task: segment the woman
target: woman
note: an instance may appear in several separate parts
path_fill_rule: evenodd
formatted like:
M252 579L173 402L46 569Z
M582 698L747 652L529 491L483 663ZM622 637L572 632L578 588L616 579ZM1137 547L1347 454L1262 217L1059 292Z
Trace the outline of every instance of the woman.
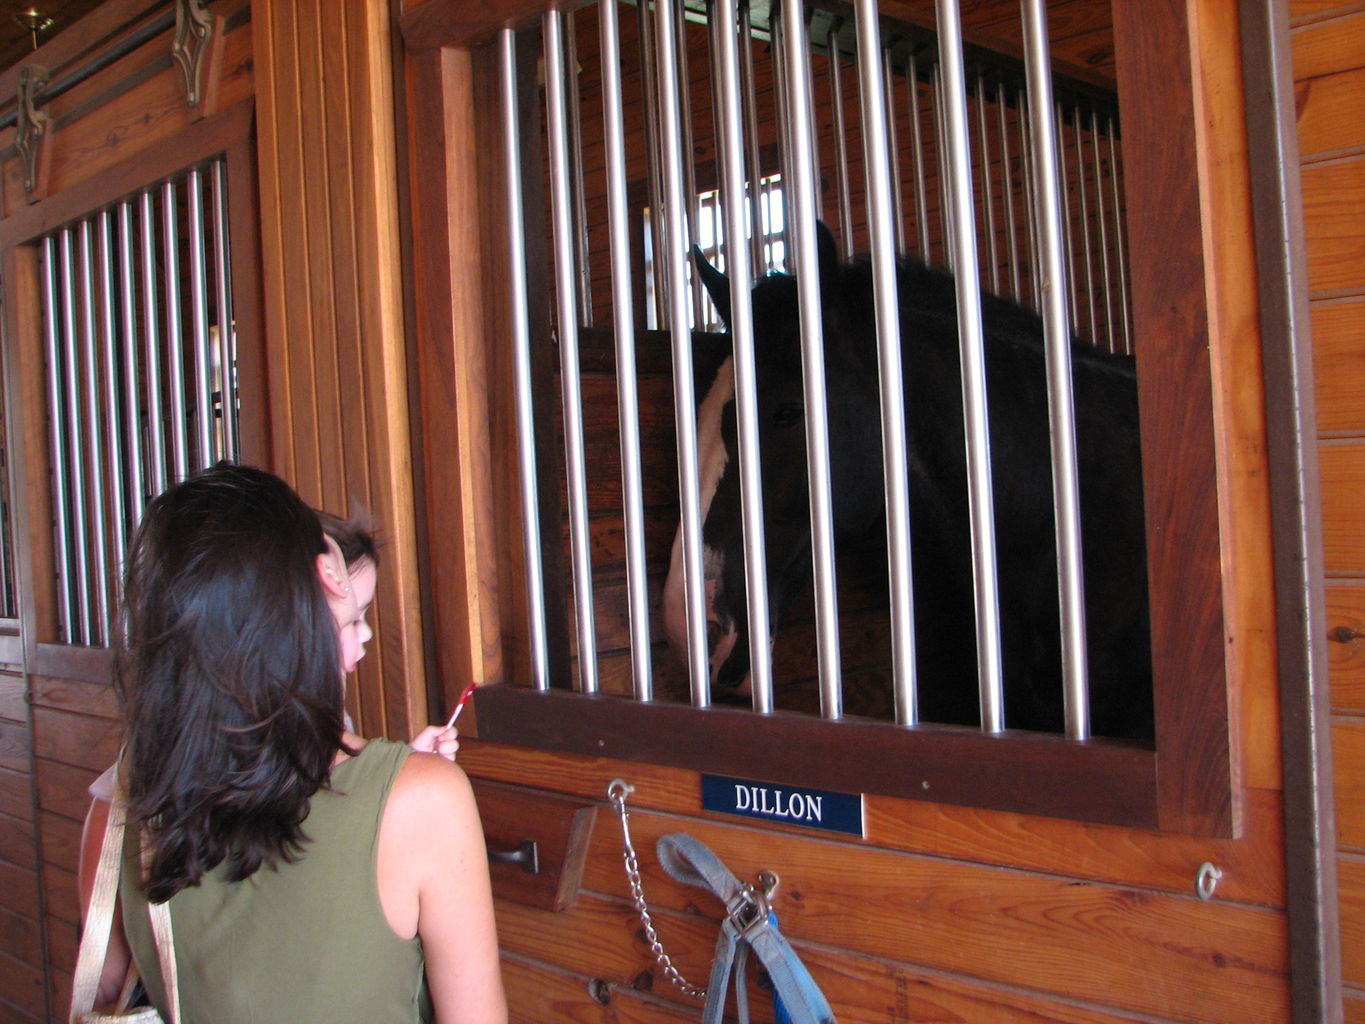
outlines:
M128 797L130 831L120 884L123 927L111 938L100 997L115 999L131 953L157 1005L166 1010L145 904L170 899L181 1003L186 1024L258 1020L500 1022L506 1019L482 830L467 779L454 763L384 740L366 741L344 730L341 681L345 641L336 622L364 622L344 559L325 539L318 517L282 480L258 470L220 465L171 488L150 505L131 550L125 593L128 642L116 675L128 734L120 775ZM82 894L86 894L108 804L92 802L82 860ZM140 829L147 845L144 871L133 840ZM364 629L352 639L363 648Z

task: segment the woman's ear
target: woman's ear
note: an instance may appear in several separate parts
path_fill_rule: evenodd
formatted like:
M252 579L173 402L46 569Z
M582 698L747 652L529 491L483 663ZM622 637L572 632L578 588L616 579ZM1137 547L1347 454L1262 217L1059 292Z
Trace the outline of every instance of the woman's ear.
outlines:
M324 539L328 550L317 556L317 572L325 591L330 598L345 599L350 595L352 588L345 561L336 542L331 536L324 534Z

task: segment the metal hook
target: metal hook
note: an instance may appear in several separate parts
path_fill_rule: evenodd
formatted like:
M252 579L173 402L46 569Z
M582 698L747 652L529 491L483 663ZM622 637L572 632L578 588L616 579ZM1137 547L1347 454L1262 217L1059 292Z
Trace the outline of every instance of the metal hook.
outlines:
M1219 881L1223 876L1223 871L1210 862L1204 862L1198 869L1195 886L1196 892L1200 899L1207 901L1211 899Z
M634 786L623 779L617 778L611 781L607 788L607 795L608 799L618 814L624 814L626 798L634 792Z

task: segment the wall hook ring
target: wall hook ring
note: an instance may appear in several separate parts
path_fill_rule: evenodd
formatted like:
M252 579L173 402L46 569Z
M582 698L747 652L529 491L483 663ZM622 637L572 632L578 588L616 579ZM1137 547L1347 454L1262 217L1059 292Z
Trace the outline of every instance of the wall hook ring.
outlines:
M1223 876L1223 871L1210 862L1204 862L1198 869L1195 886L1196 892L1200 899L1207 901L1212 898L1219 881Z

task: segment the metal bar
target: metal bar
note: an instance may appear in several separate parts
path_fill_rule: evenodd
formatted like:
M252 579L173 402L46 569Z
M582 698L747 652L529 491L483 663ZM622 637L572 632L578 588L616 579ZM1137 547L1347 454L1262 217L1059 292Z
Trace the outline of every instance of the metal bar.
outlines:
M685 260L688 249L686 216L677 215L687 204L681 164L681 119L676 76L668 69L658 76L665 159L663 165L666 198L668 239L659 256L670 283L669 330L671 335L677 441L689 676L693 706L702 707L710 705L710 684L705 605L697 443L695 387L686 288ZM657 50L663 65L676 48L671 0L658 0L655 22Z
M35 94L33 102L37 108L45 105L137 50L147 43L175 26L176 16L173 8L159 14L97 54L83 64L57 79L51 81ZM17 107L0 117L0 130L17 125L18 113Z
M568 74L564 64L562 13L553 7L543 17L547 117L549 141L550 185L556 279L556 303L569 511L570 542L578 644L579 685L583 693L597 693L598 679L587 491L577 315L574 278L568 130L564 82Z
M940 54L940 60L932 69L930 86L937 141L938 179L940 207L940 233L945 255L945 261L950 269L954 269L953 261L956 254L953 238L957 225L950 213L951 206L949 161L945 157L945 140L947 136L947 130L943 100L942 59Z
M1026 230L1026 252L1029 256L1028 265L1030 271L1031 295L1028 305L1037 310L1041 288L1040 271L1037 261L1031 257L1036 250L1036 229L1034 203L1035 185L1033 178L1032 140L1028 128L1030 118L1028 97L1021 88L1017 93L1018 124L1020 140L1020 156L1023 174L1024 221Z
M986 219L986 233L990 265L989 279L992 293L999 293L999 262L997 228L991 183L992 169L988 139L986 108L986 89L983 76L978 74L976 81L976 122L982 171L982 203Z
M1077 190L1079 198L1082 242L1082 266L1084 273L1088 334L1090 341L1097 343L1099 339L1097 327L1095 301L1095 282L1093 270L1093 245L1091 237L1081 118L1079 108L1075 113L1075 145L1077 180Z
M854 250L854 244L843 89L842 82L842 64L838 34L844 20L840 17L831 21L826 40L836 148L836 185L840 233L841 255L848 256Z
M1021 286L1017 245L1017 226L1015 208L1013 165L1010 154L1006 99L1003 82L997 85L996 105L998 114L1004 187L1003 201L1006 217L1006 234L1008 245L1008 262L1010 271L1011 297L1018 303L1021 299Z
M1115 352L1116 336L1113 302L1114 279L1110 256L1108 231L1105 213L1105 198L1099 141L1100 133L1097 110L1091 110L1091 148L1099 240L1099 250L1098 257L1100 269L1099 279L1103 294L1105 335L1108 351Z
M773 72L773 91L781 168L781 234L785 266L790 271L794 269L791 217L790 178L792 160L790 120L788 109L787 63L783 44L784 24L780 8L770 8L770 25ZM774 211L771 191L768 198L770 222Z
M104 456L100 436L100 392L96 314L97 302L91 220L80 221L78 238L79 282L80 291L77 297L80 318L79 331L81 354L80 375L84 383L84 414L81 433L85 442L86 464L83 468L89 485L86 495L87 515L84 527L89 537L91 560L87 589L94 595L93 628L87 640L104 646L108 643L110 622L109 573L107 550L108 523L105 513L104 490Z
M664 230L662 203L662 169L659 164L662 141L658 115L658 101L656 93L657 69L652 22L656 16L650 3L637 3L638 41L642 71L641 76L646 133L649 143L646 147L649 214L645 230L645 238L653 284L653 302L650 310L655 326L665 322L667 305L666 282L659 270L659 259L662 247L660 240Z
M766 544L763 514L753 319L750 289L746 285L752 276L748 248L740 235L744 229L744 156L740 122L742 118L735 17L728 2L715 5L719 40L717 49L721 116L719 125L722 190L725 197L728 270L731 283L730 326L734 364L742 523L744 540L752 702L755 712L770 713L774 708L769 629L769 600L766 570Z
M1109 117L1107 135L1111 173L1110 177L1114 223L1114 245L1120 294L1119 299L1122 351L1127 354L1133 353L1129 312L1128 275L1125 256L1125 245L1123 237L1124 211L1121 196L1119 149L1115 144L1116 134L1112 119Z
M573 182L573 234L575 265L578 283L577 293L580 322L583 326L593 326L593 303L583 159L582 115L579 82L575 13L567 10L564 15L565 21L564 39L566 54L565 66L570 147L569 151ZM611 75L619 65L604 67L604 74Z
M806 418L806 445L811 507L815 604L822 717L831 720L843 717L837 603L833 544L832 503L819 261L814 213L817 182L810 134L805 126L811 125L808 49L803 18L784 19L782 41L786 64L787 110L792 147L789 183L791 220L795 236Z
M901 166L897 127L897 117L894 99L894 75L888 47L884 52L885 59L879 61L883 69L880 87L885 118L885 132L890 141L888 151L892 190L893 208L892 212L897 253L906 252L903 200L903 175Z
M184 478L189 474L189 449L186 424L187 414L184 369L184 343L181 311L177 216L176 207L177 199L175 182L169 181L162 186L164 276L166 303L166 328L168 384L167 388L171 411L172 465L176 481Z
M232 298L226 161L219 159L212 164L212 179L216 298L219 353L219 388L222 423L222 455L229 459L237 459L239 451L235 350L235 321Z
M211 387L211 359L208 325L204 208L202 172L197 168L189 171L187 177L187 197L188 243L190 261L191 327L193 341L195 416L198 463L195 468L203 468L212 464L214 451L213 436L214 417Z
M72 373L63 371L57 276L57 244L51 235L42 240L41 284L48 393L55 537L54 542L59 583L59 608L63 641L76 642L79 619L78 590L73 579L73 559L72 542L74 538L69 507L68 479L70 475L66 444L69 429L63 384L72 378Z
M149 448L148 453L148 495L156 495L168 484L168 469L162 400L163 396L157 296L154 198L150 189L141 194L139 201L141 230L141 261L144 315L142 320L144 335L146 398Z
M147 497L143 465L143 437L138 389L137 315L133 239L133 210L131 201L125 200L118 205L118 244L120 334L122 343L124 428L127 436L125 470L128 495L128 510L130 525L135 525L141 521Z
M914 188L916 216L920 257L926 264L932 261L929 219L927 205L926 164L924 152L919 95L918 58L912 52L907 67L907 77L909 88L908 102L911 118L912 150L914 169Z
M1285 803L1283 826L1290 1003L1288 1020L1295 1024L1343 1020L1343 905L1338 884L1330 664L1324 640L1329 628L1323 591L1324 565L1308 270L1305 252L1301 178L1288 5L1270 0L1239 5L1251 170L1252 208L1259 287L1258 303L1265 375L1266 432L1272 514L1281 746ZM1350 787L1342 787L1346 800L1355 796Z
M1076 246L1066 167L1067 162L1064 155L1058 160L1058 170L1063 213L1063 235L1069 280L1076 281ZM1080 335L1078 300L1075 288L1068 288L1069 297L1070 327L1073 333ZM1059 100L1056 107L1057 127L1057 138L1064 154L1066 144L1065 121L1064 111Z
M124 477L122 472L124 447L132 445L131 431L124 428L120 410L120 385L122 377L130 374L126 368L121 375L118 363L118 332L115 311L113 212L107 208L98 214L99 336L103 359L105 459L108 469L110 514L106 520L112 551L112 571L107 574L102 585L107 587L121 576L125 558L129 526Z
M758 139L758 118L752 44L752 30L748 0L739 0L740 59L744 108L744 129L748 161L749 239L751 256L750 265L755 277L758 268L771 269L767 267L763 212L763 171Z
M1029 89L1036 185L1035 199L1040 243L1036 253L1045 287L1040 297L1047 368L1054 508L1058 562L1065 726L1068 739L1084 740L1090 737L1089 696L1079 494L1066 271L1062 258L1062 226L1059 190L1058 156L1045 0L1021 0L1025 34L1025 63Z
M72 250L72 229L66 228L59 236L62 331L66 377L64 381L68 431L66 436L68 481L71 500L71 541L74 553L75 587L79 629L74 632L73 642L88 645L93 634L93 621L90 600L90 576L88 556L88 529L87 500L80 440L84 432L79 390L80 370L77 343L75 273Z
M523 552L529 625L529 645L533 687L542 691L549 689L546 617L538 490L535 468L535 446L524 216L522 204L522 191L515 31L506 27L498 32L500 82L503 123L502 143L507 192L508 281L515 378L515 405L519 459L519 479L523 521Z
M903 373L894 240L889 223L893 210L887 155L886 117L881 102L877 12L876 0L858 0L856 8L859 62L858 67L863 103L864 159L874 287L880 379L884 477L886 493L895 720L904 726L918 723L918 690L915 657L907 445L904 409Z
M978 664L983 732L998 732L1004 729L998 586L983 341L983 328L965 109L965 89L960 15L957 0L937 0L946 148L951 210L945 220L955 226L952 232L962 368L973 564L976 600Z
M603 72L604 133L607 165L607 191L613 295L613 314L622 469L629 619L634 694L637 700L653 699L650 649L649 602L644 527L643 494L634 324L629 243L629 220L620 69L619 27L616 0L604 0L599 5L599 31Z
M686 195L687 237L693 241L699 238L701 213L699 192L696 182L695 151L689 54L685 14L685 0L680 0L673 9L675 28L676 51L673 67L677 76L677 91L682 131L684 186ZM689 296L693 312L692 324L700 330L704 322L704 291L701 287L689 288Z

